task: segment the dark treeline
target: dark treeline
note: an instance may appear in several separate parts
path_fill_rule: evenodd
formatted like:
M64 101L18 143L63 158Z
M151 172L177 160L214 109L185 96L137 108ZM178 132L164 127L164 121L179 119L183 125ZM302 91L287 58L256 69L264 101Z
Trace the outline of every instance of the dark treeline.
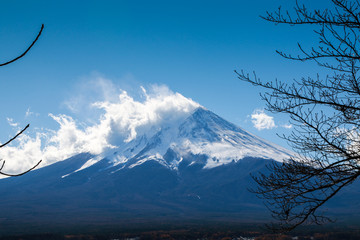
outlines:
M259 240L291 240L295 239L300 240L345 240L343 239L352 240L356 240L360 239L360 231L341 231L306 234L302 235L270 234L266 234L258 232L249 232L229 230L229 231L205 231L201 230L165 230L124 233L126 232L121 233L87 234L40 234L12 236L0 237L0 240L44 240L42 239L51 240L116 240L146 240L159 239L190 240L194 239L211 240L246 240L250 239Z

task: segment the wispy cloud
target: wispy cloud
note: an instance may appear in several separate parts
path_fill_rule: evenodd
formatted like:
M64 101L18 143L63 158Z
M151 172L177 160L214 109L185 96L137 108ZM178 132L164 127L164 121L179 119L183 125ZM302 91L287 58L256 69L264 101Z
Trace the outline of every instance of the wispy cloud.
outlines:
M29 107L25 113L25 118L27 118L34 115L35 116L39 116L39 113L32 112Z
M7 121L10 126L14 127L18 127L19 125L19 123L13 122L15 121L11 118L7 117Z
M63 103L70 111L76 114L84 111L84 108L87 109L91 107L91 103L95 102L100 100L110 102L117 101L117 97L120 92L116 85L112 81L101 76L95 77L91 76L89 81L85 81L80 83L76 89L78 89L70 94L73 94L65 101Z

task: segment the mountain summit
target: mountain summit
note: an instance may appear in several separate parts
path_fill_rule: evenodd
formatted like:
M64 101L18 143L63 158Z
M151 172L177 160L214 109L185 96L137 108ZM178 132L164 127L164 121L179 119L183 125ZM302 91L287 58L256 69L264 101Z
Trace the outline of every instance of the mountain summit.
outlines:
M163 221L186 220L220 220L229 219L242 221L244 214L258 220L264 218L264 207L261 201L246 190L253 184L250 175L264 168L269 161L281 161L292 154L285 149L261 139L228 122L205 108L199 107L180 120L165 122L160 126L153 127L131 139L122 142L117 146L100 155L85 153L79 154L67 159L31 172L21 177L0 180L1 207L4 227L16 222L27 224L41 223L45 225L84 224L97 224Z
M288 150L259 138L252 134L223 119L212 112L202 107L198 107L190 116L184 120L164 124L156 129L151 129L144 134L128 142L123 143L115 149L106 152L105 156L96 156L85 163L81 168L74 172L80 171L96 163L104 158L108 160L108 166L105 168L114 168L114 172L126 168L132 168L143 164L148 161L154 161L163 166L172 170L178 170L179 165L189 156L203 156L201 160L197 159L187 164L202 164L204 169L208 169L239 161L247 157L276 160L280 162L292 154Z

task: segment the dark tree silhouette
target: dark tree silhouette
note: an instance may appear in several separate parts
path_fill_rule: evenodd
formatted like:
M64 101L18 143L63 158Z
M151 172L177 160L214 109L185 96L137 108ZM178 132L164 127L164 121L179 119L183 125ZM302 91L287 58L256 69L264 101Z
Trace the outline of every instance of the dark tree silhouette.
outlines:
M34 40L26 50L21 54L13 59L3 63L0 63L0 67L7 65L16 61L25 56L38 40L44 28L44 24L43 23L39 32ZM5 160L1 160L2 162L0 168L0 175L3 175L12 177L16 176L20 176L34 169L40 164L42 160L41 160L31 168L23 172L16 174L12 174L6 173L2 171L4 166L5 166ZM0 145L0 149L1 148L9 144L25 131L30 125L29 124L24 128L12 138L3 144Z
M283 164L274 163L268 166L270 173L262 173L253 177L258 184L258 188L252 190L264 199L273 216L277 221L269 226L274 230L287 231L305 223L313 223L320 224L331 220L320 212L321 207L344 187L354 182L360 176L360 81L359 76L360 62L360 2L356 0L328 0L332 4L328 9L316 10L311 10L304 5L296 4L293 12L279 10L275 12L267 12L263 19L278 24L301 25L311 25L315 28L314 32L319 39L318 45L306 50L299 44L300 55L295 56L277 51L284 58L300 61L313 61L330 72L328 76L314 78L308 77L289 83L279 81L269 82L262 81L255 75L250 75L242 71L236 73L239 79L266 89L266 93L261 95L267 105L267 110L278 113L285 113L289 115L294 129L290 135L281 137L285 138L297 154L291 160L285 160Z

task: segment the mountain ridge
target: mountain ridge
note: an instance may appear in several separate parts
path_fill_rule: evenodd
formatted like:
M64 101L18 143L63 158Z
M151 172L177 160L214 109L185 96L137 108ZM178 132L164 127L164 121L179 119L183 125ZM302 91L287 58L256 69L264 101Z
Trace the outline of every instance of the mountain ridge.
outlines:
M80 153L63 161L38 169L20 177L0 180L0 193L2 197L0 204L3 219L1 224L10 228L23 224L32 224L44 226L54 225L103 224L124 224L142 222L163 221L167 222L183 220L188 221L264 221L270 219L261 200L246 190L254 185L250 175L260 171L266 171L266 165L274 161L273 156L277 154L279 164L282 157L289 157L288 151L265 141L228 122L205 108L198 108L182 121L165 125L156 129L151 129L151 134L143 134L130 141L125 142L101 155L95 155L88 153Z
M238 161L246 157L270 159L280 161L291 156L291 152L279 146L270 143L253 135L231 123L230 123L203 107L199 107L187 118L182 122L177 125L171 127L167 126L158 130L151 136L143 135L121 146L104 156L113 162L113 166L119 166L119 168L130 167L134 167L149 160L155 160L171 169L177 169L179 163L184 156L188 154L202 154L208 156L208 160L204 167L210 168L229 163L233 161ZM164 155L170 150L176 153L177 158L164 160Z

